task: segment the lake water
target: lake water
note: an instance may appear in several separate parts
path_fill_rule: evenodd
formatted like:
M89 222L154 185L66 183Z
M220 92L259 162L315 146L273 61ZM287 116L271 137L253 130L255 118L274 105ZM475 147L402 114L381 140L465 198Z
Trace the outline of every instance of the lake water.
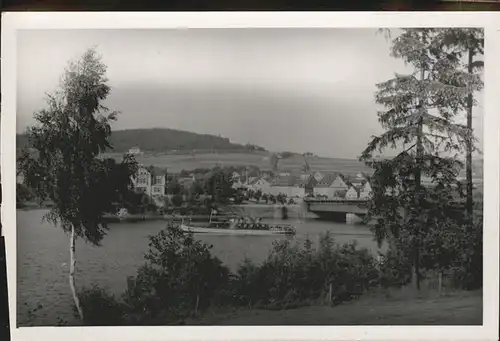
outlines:
M42 210L17 211L17 227L18 231L17 244L17 269L18 283L17 316L18 326L35 325L57 325L58 317L71 323L75 320L71 310L72 300L68 281L69 245L69 237L60 228L41 221L42 217L46 211ZM94 283L107 288L115 294L120 294L126 287L126 277L135 275L138 268L145 262L143 257L148 247L148 236L155 234L165 227L165 221L153 221L149 222L113 224L100 247L90 245L79 239L76 244L77 264L76 287L88 286ZM196 237L213 246L212 252L233 270L246 257L256 262L262 262L266 257L275 239L282 238L290 238L299 242L304 241L307 235L316 244L320 234L330 230L336 241L342 243L357 240L359 247L365 247L376 253L377 247L368 227L307 219L297 220L293 218L286 221L295 225L297 229L297 235L293 237L287 236L234 236L196 235ZM31 312L37 305L41 305L41 309ZM266 220L281 221L271 218Z

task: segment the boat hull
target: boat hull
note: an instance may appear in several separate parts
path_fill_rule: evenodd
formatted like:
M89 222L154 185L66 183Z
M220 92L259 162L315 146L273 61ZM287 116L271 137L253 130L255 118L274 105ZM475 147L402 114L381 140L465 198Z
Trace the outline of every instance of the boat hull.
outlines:
M197 233L222 234L227 235L237 235L258 236L281 235L293 235L293 233L286 231L257 230L245 229L233 229L229 228L225 229L221 228L196 227L193 226L181 225L181 228L184 232Z

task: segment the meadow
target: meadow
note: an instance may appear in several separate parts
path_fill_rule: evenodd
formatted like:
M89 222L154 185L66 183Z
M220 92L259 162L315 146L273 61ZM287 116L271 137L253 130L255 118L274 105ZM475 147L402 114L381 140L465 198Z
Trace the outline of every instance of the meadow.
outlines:
M139 163L147 166L151 165L160 168L166 169L170 172L178 173L182 170L190 170L198 168L210 168L217 165L222 166L255 166L262 170L271 170L271 165L269 159L268 153L208 153L192 155L186 155L159 153L149 153L142 155L137 155L136 158ZM371 169L357 160L351 159L330 158L318 157L307 157L307 161L312 171L327 172L340 172L346 175L354 175L360 172L371 173ZM301 156L294 156L289 158L280 160L279 165L279 171L301 171L304 164L304 158ZM121 160L123 155L116 153L111 153L102 156L115 158L117 160Z

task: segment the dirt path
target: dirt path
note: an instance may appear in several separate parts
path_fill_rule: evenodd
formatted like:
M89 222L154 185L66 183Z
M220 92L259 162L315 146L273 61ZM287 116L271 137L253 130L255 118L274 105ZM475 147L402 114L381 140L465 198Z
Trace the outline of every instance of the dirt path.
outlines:
M480 292L473 292L432 299L398 299L364 298L357 301L333 307L317 306L306 307L295 309L278 311L260 310L249 310L236 312L215 317L205 320L203 324L222 325L482 325L482 296Z

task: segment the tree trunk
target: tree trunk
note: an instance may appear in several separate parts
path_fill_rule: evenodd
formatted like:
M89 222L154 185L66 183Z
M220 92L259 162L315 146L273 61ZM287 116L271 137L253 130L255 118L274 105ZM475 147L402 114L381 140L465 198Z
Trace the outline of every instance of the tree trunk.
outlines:
M442 274L441 270L438 274L438 295L441 296L442 290Z
M196 299L195 312L195 316L197 315L199 307L199 303L200 297L198 293Z
M415 180L415 209L420 209L422 206L421 179L423 153L424 153L422 137L423 137L423 115L425 112L425 107L424 98L421 98L419 102L420 118L419 116L417 131L416 155ZM417 220L415 228L414 259L414 269L416 289L420 291L420 257L419 253L420 243L420 211L415 216ZM422 67L420 74L420 82L423 83L425 79L425 71Z
M334 305L333 304L333 286L331 282L329 285L328 301L330 306Z
M469 228L471 228L473 224L473 194L472 171L472 152L473 146L472 123L473 97L472 93L470 93L467 98L467 128L470 134L467 139L466 144L466 186L467 190L466 201L466 207L468 223L469 223ZM469 48L468 55L468 73L471 74L473 73L472 62L473 64L473 51Z
M70 263L69 282L74 302L76 308L80 318L80 319L83 324L84 318L83 311L76 291L74 275L76 270L75 246L75 240L76 238L74 225L72 225L70 240Z

